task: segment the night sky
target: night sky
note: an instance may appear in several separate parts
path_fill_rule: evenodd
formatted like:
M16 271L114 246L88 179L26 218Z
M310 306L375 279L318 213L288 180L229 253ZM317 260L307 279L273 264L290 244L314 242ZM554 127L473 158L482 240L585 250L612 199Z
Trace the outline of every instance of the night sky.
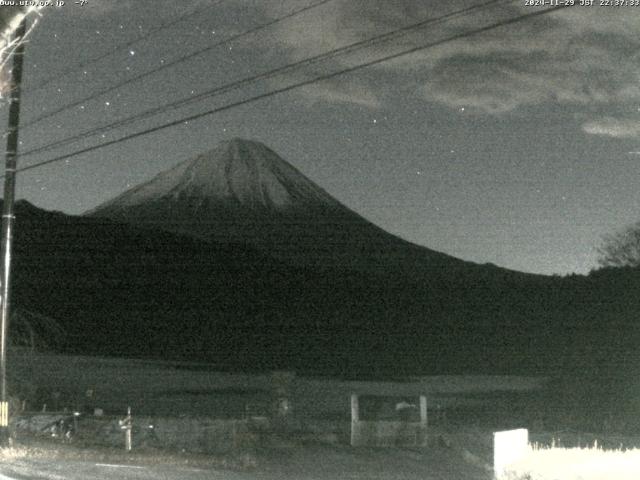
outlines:
M640 7L575 6L463 38L340 76L26 172L19 177L18 196L46 209L80 214L185 159L210 149L224 139L240 137L262 141L344 204L390 232L418 244L468 260L519 270L551 274L584 273L595 267L602 236L639 220L640 180ZM488 2L484 0L334 0L232 42L223 41L313 3L318 0L88 0L84 6L68 0L63 8L47 7L29 39L25 61L22 120L24 124L117 83L219 42L219 47L21 129L23 152L214 88L421 21ZM431 25L388 43L366 48L178 108L62 148L20 158L20 167L338 70L541 9L518 1L495 3ZM79 64L120 47L114 54L74 70ZM191 12L183 21L148 35L153 30ZM148 38L127 46L142 35Z

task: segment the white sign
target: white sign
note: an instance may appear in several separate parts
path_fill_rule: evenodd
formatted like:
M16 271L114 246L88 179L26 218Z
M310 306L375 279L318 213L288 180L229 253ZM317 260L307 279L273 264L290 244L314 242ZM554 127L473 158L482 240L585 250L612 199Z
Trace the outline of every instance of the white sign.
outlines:
M527 455L529 450L528 441L528 429L517 429L508 431L494 432L493 436L494 442L494 473L496 478L501 478L508 469L509 466L520 460Z

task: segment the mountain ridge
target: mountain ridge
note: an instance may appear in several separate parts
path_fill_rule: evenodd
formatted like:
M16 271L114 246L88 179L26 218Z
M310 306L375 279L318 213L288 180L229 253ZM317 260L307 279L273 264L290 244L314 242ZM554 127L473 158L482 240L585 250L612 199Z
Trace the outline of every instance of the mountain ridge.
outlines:
M525 355L533 360L540 352L539 345L557 326L539 324L560 280L532 278L492 269L437 270L422 278L402 270L365 271L291 266L273 259L247 245L215 243L173 233L141 228L103 218L71 216L20 203L16 209L14 305L56 319L69 336L61 350L66 353L209 361L243 371L287 368L336 374L500 372L540 372L540 360L522 365L516 362ZM545 341L545 350L557 351L557 344L563 339L552 337ZM564 354L545 355L557 363Z
M175 199L186 195L234 202L250 209L275 211L308 206L335 208L341 205L322 189L309 180L294 167L281 159L270 149L261 143L235 138L221 143L215 148L192 159L184 161L173 167L157 175L149 181L135 187L84 214L91 215L105 208L116 209L137 204L161 196L169 196Z
M341 203L262 143L234 138L193 159L185 161L89 211L84 215L106 218L221 242L225 241L250 244L270 255L294 265L356 268L398 268L419 264L426 268L463 268L475 264L407 241L385 231Z
M210 361L227 368L242 370L292 369L343 375L493 373L551 374L563 371L590 372L619 372L622 367L636 365L640 327L635 320L640 300L631 293L640 288L640 270L604 270L588 276L552 277L527 275L487 266L433 269L421 276L408 268L368 270L301 267L284 264L245 244L223 244L100 218L74 216L43 210L21 201L16 206L13 305L56 319L68 335L64 353Z

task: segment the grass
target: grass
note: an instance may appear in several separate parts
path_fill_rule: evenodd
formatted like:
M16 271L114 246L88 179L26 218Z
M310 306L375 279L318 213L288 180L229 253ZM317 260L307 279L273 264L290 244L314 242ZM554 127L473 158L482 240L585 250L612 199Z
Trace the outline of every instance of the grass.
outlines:
M526 457L511 466L503 478L507 480L638 480L640 473L640 449L631 449L605 450L599 447L596 442L593 446L582 448L562 448L554 446L548 447L533 446Z
M257 467L257 458L253 451L239 451L223 455L209 455L145 448L129 452L119 449L89 445L68 444L35 438L23 437L18 441L13 440L10 446L0 448L0 462L23 459L62 459L81 462L96 462L143 465L180 465L194 467L242 471L253 470Z

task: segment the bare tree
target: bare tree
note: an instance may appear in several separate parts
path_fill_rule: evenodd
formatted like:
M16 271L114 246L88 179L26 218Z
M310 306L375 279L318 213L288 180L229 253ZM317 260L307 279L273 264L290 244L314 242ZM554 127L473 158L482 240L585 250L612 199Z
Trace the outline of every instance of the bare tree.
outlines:
M39 6L14 6L0 5L0 99L6 98L13 87L10 72L12 64L12 55L20 44L24 42L37 23L38 19L36 16L43 7ZM31 16L33 20L31 24L24 34L19 37L13 37L13 34L17 31L20 24L27 16ZM16 4L21 3L31 3L29 2L15 2Z
M611 235L605 236L602 244L597 250L599 255L598 262L602 267L631 267L640 266L640 221Z

